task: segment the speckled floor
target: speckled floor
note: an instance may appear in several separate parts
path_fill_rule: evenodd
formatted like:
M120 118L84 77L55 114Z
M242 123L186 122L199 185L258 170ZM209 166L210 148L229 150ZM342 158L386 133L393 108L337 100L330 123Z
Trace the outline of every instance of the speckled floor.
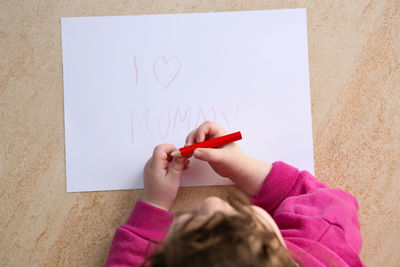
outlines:
M63 99L60 17L202 12L292 8L307 8L313 130L316 174L323 181L332 186L349 191L357 197L360 205L360 218L364 243L361 257L368 266L399 266L400 258L400 34L400 1L249 1L187 1L103 1L10 1L0 0L0 220L0 266L100 266L104 264L115 228L126 220L135 201L141 195L141 190L65 194L65 177ZM173 210L192 207L208 195L219 195L236 188L230 187L183 188L179 194Z

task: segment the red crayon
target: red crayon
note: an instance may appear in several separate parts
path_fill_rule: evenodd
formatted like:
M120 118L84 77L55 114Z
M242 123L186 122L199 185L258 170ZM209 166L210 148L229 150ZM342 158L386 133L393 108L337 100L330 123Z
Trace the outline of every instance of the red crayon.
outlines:
M172 158L173 157L183 157L191 155L194 151L195 149L200 148L213 148L217 147L242 139L242 136L240 131L234 133L222 136L208 140L202 142L187 146L181 148L171 153Z

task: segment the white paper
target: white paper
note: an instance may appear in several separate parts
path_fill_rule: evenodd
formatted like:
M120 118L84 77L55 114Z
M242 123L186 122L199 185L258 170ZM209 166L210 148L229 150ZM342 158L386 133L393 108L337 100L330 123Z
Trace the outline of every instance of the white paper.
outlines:
M178 148L182 146L188 133L206 120L216 121L230 132L241 131L244 139L237 142L244 152L253 157L270 162L281 160L300 168L314 172L308 63L306 9L191 14L66 18L61 18L64 86L66 166L67 192L143 188L143 168L157 144L172 143ZM182 175L181 186L230 184L229 180L218 176L207 164L192 159L191 168Z

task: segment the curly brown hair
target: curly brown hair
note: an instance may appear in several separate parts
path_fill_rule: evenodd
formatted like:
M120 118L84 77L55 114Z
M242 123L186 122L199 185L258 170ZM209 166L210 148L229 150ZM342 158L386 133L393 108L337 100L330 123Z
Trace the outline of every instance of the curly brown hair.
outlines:
M159 267L181 267L179 266L201 267L205 266L232 267L238 266L243 267L272 266L276 267L285 266L299 266L291 258L286 247L280 241L275 233L264 226L249 210L246 206L250 205L248 198L244 198L237 195L228 195L227 200L230 205L239 213L235 215L228 215L221 212L216 212L205 221L193 228L193 222L195 218L195 213L193 212L191 217L172 235L168 237L162 247L155 251L146 261L146 266Z

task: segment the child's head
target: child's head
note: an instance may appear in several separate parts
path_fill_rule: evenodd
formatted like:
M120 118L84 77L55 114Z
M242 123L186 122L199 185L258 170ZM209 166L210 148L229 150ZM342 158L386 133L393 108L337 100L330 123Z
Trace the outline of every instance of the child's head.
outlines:
M165 266L231 266L296 266L290 256L277 226L269 214L259 207L250 205L249 201L236 197L229 197L228 202L216 197L210 197L203 201L200 208L195 212L178 215L174 219L162 248L151 256L150 261L152 267Z

